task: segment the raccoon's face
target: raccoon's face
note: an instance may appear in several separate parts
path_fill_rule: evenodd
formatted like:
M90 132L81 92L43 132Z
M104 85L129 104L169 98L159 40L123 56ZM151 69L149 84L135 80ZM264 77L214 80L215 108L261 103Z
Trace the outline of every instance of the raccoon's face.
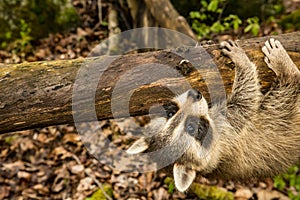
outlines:
M144 152L157 152L157 156L153 160L156 162L170 162L167 164L173 164L173 173L176 187L180 191L185 191L190 186L196 175L196 171L204 173L212 171L217 164L218 153L215 147L216 136L214 132L214 124L209 115L208 104L204 97L202 97L201 93L192 89L187 91L179 96L173 99L173 104L165 108L166 114L164 118L165 122L157 133L155 133L148 137L143 137L136 141L127 151L128 153L133 154Z

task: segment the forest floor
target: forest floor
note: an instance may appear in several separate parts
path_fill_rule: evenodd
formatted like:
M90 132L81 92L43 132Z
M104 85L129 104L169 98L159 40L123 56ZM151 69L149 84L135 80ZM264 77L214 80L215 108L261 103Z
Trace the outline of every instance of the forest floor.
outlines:
M157 200L168 199L199 199L194 188L185 193L181 193L176 190L168 175L162 172L147 172L143 173L135 172L122 172L110 164L111 157L107 155L100 157L91 154L93 148L97 147L96 152L101 153L110 147L95 145L105 142L94 133L86 133L92 135L93 143L81 139L86 137L78 134L74 126L66 125L62 125L44 128L4 134L0 135L0 199L81 199L83 200L92 195L99 190L98 195L98 199L95 194L91 200L101 199L102 191L106 191L107 194L115 199L153 199ZM274 188L272 179L266 179L263 181L252 181L248 184L236 183L230 181L214 180L208 180L202 178L197 181L202 189L207 190L207 193L201 195L203 199L212 198L214 194L209 194L212 187L214 192L219 194L220 199L262 199L290 199L286 196L275 189ZM101 132L105 137L110 139L112 144L119 147L111 151L127 149L128 145L132 140L129 136L134 135L138 124L136 119L130 117L130 119L114 121L115 120L100 121L99 125ZM89 126L93 131L94 124L90 123L82 126ZM109 152L114 156L119 152ZM200 183L206 187L203 189Z
M70 125L61 125L44 128L3 134L0 135L0 199L14 199L18 200L25 199L74 199L83 200L89 198L90 200L101 199L103 190L114 199L153 199L157 200L164 199L200 199L191 189L185 193L181 193L176 190L168 175L162 172L149 172L145 173L133 172L122 172L111 166L105 158L100 160L95 157L89 152L90 146L86 148L86 143L83 143L82 138L77 132L75 127ZM17 52L0 50L0 63L12 63L29 62L43 60L74 59L80 57L86 57L93 48L108 35L107 27L100 27L93 29L86 25L67 33L50 34L48 38L43 39ZM274 188L272 179L266 179L262 181L255 181L245 184L219 180L207 180L203 178L196 182L218 189L218 191L227 192L236 199L290 199L285 195ZM132 118L117 121L109 120L99 122L100 128L104 135L112 140L112 143L122 149L126 149L132 140L126 136L134 133L134 128L138 123L136 119ZM83 24L91 23L93 19L83 10L78 10L82 17ZM93 124L84 124L93 128Z

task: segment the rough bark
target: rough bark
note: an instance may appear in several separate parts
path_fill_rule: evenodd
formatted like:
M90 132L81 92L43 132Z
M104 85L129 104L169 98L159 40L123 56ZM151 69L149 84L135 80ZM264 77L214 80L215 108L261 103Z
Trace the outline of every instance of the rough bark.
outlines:
M146 5L144 1L138 0L127 0L128 5L132 19L133 24L133 28L148 27L158 27L159 25L156 19L154 18L149 9ZM140 39L140 42L142 42L146 45L144 46L148 46L148 44L152 42L153 36L150 32L146 32L145 30L143 37L143 40ZM139 37L137 34L134 38Z
M179 64L182 59L177 53L184 51L178 48L175 54L167 50L138 54L126 55L115 58L106 56L93 58L16 64L0 64L0 133L61 124L73 124L72 107L72 97L76 76L79 69L90 70L90 66L97 64L101 65L106 59L111 60L115 59L109 67L104 66L100 66L103 73L101 77L88 77L86 88L83 84L79 90L83 93L90 90L88 83L98 83L95 99L95 107L98 119L105 119L112 118L111 103L111 97L115 89L116 84L119 79L131 70L135 71L126 82L118 86L121 92L114 94L114 98L118 101L122 101L124 93L133 93L130 99L129 108L131 115L142 115L147 114L149 107L156 103L166 103L174 94L169 90L184 91L183 84L187 79L191 86L198 90L202 91L205 97L210 98L207 90L206 79L211 81L213 88L224 87L218 83L214 84L217 76L217 74L210 71L212 61L218 66L224 85L226 92L230 92L231 87L234 76L234 70L232 64L228 59L221 55L217 45L208 45L203 48L214 58L205 61L201 64L202 77L198 72L190 63ZM264 92L268 89L274 77L274 73L269 70L263 61L263 55L260 50L267 38L263 37L244 40L239 42L251 59L257 64L261 80L261 82ZM138 83L144 75L151 74L151 76L161 76L161 71L151 71L138 66L146 63L154 65L161 64L166 65L178 71L183 77L170 77L160 78L158 81L133 88L131 86ZM281 41L298 67L300 66L300 32L286 34L272 37L277 38ZM188 53L188 59L192 62L198 59L205 54L198 47L184 50ZM77 112L84 116L89 111L84 108L81 111L79 106ZM126 116L126 112L121 110L116 112L118 117ZM83 97L77 104L83 104L89 101Z
M133 21L133 28L144 27L155 27L159 26L165 28L177 31L185 34L194 39L197 38L190 27L185 18L178 13L169 0L145 0L141 1L137 0L127 0L128 5L130 9L131 14ZM145 40L145 44L147 44L147 40Z
M134 17L134 20L137 16L138 11L139 9L139 5L138 7L139 3L138 0L127 0L128 6L130 10L130 13L133 19ZM133 23L133 28L137 28L137 26L136 19Z
M195 39L197 38L191 29L185 18L178 13L169 0L145 0L148 9L150 9L151 13L157 21L161 27L162 27L178 31L187 35Z
M133 28L146 27L157 27L158 25L157 21L156 20L152 15L149 9L146 5L144 1L136 0L127 0L127 1L133 21Z
M116 50L118 46L119 40L118 42L118 37L113 37L115 36L119 34L120 34L121 30L119 27L118 17L118 13L116 9L111 5L109 7L108 21L109 37L110 38L109 45L109 52L108 50L109 55L113 54Z

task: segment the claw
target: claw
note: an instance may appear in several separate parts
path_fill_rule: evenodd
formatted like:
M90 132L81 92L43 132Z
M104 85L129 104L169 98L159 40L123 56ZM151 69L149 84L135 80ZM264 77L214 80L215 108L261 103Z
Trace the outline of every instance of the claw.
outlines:
M229 42L223 41L222 43L221 41L221 46L224 50L226 48L229 52L232 47Z
M275 48L276 47L274 38L271 38L269 42L271 47L271 48Z
M265 46L262 47L262 51L265 55L269 55L270 53L267 47Z
M268 65L270 62L270 60L266 57L265 56L264 60Z
M228 42L232 47L235 46L236 46L234 42L235 41L229 40Z
M283 48L282 44L279 42L281 41L275 40L275 44L277 48Z
M227 56L230 54L230 51L226 49L222 49L222 53Z
M226 43L227 42L223 41L220 43L220 45L222 48L225 47Z
M265 42L265 47L268 49L269 53L272 48L269 41L268 40Z

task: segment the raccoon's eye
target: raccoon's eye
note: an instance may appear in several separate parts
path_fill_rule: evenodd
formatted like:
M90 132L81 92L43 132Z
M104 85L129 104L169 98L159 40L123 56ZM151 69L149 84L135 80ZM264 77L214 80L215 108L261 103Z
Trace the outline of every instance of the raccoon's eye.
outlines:
M194 123L191 123L187 124L186 128L186 132L192 136L195 136L195 133L197 129L197 125Z
M199 92L197 92L197 99L200 100L202 99L202 94Z
M175 112L171 111L169 112L167 112L167 117L170 118L173 116L174 116Z
M172 117L177 113L178 109L177 105L175 104L168 104L170 105L165 105L164 108L166 112L166 116L168 119Z
M186 119L185 126L185 132L192 136L193 137L197 138L198 134L199 122L199 118L194 116L190 116Z
M200 142L200 144L204 146L206 149L211 143L212 133L212 129L209 122L206 118L202 117L194 116L188 116L185 122L185 126L184 131L193 137Z

